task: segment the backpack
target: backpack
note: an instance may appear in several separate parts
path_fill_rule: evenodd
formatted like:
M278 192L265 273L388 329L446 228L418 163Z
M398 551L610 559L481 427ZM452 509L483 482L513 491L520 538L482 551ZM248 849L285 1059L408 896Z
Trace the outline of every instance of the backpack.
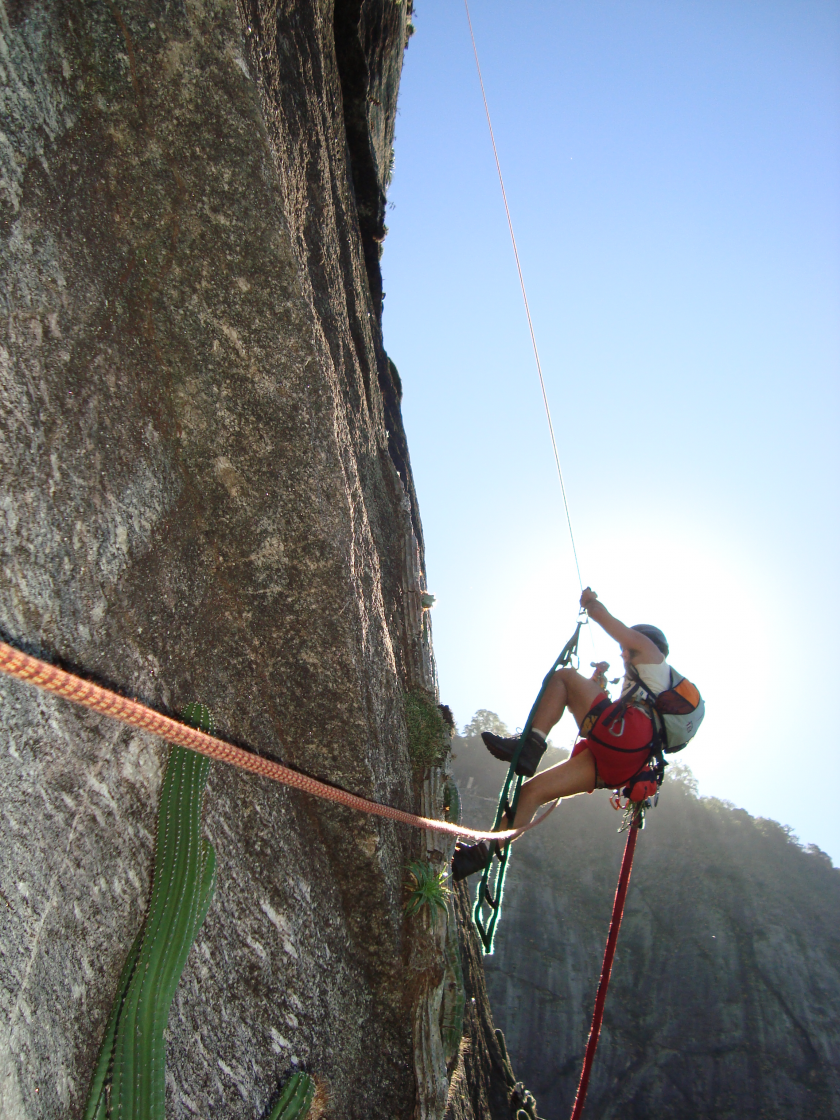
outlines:
M681 751L695 735L704 717L705 707L703 700L695 685L670 666L670 687L656 696L651 694L636 673L632 674L636 682L626 699L630 700L640 690L645 693L644 707L651 710L654 726L664 752L669 754Z
M664 755L681 751L696 733L705 714L705 705L696 687L670 666L670 687L656 696L650 693L632 666L629 671L635 683L622 699L623 704L637 704L650 716L653 726L651 753L643 768L611 799L614 809L624 808L628 813L636 814L644 828L644 810L657 803L659 788L663 782L667 765ZM626 815L622 828L626 828L631 818ZM626 805L621 804L621 795L628 799ZM645 695L637 698L639 691Z

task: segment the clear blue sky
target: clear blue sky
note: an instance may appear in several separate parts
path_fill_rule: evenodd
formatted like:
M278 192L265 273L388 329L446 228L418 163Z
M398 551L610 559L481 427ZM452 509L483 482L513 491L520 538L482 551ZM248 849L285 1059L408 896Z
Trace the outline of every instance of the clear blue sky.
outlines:
M558 438L583 576L624 622L655 622L670 636L673 664L696 681L708 702L708 720L685 756L702 790L784 823L840 861L839 546L840 184L840 6L832 0L559 0L472 0L473 21ZM513 727L524 723L536 687L575 624L579 589L461 0L419 0L404 68L385 254L385 343L404 380L403 407L426 537L429 584L440 600L432 616L442 695L462 725L479 706L495 710ZM619 666L618 650L604 636L583 646L586 664L598 653ZM560 725L553 741L567 746L574 729Z

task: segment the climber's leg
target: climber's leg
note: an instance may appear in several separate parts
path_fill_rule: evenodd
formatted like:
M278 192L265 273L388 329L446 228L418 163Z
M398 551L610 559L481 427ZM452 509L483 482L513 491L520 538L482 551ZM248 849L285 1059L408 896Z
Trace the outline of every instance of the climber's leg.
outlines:
M564 668L556 671L547 683L532 723L532 728L521 749L516 767L516 772L527 777L533 776L546 749L546 735L562 716L568 706L579 727L592 706L600 700L609 701L598 680L585 678L575 670ZM482 738L491 755L509 764L519 747L520 736L500 736L490 732L482 732Z
M560 797L566 797L585 792L590 792L594 789L597 775L594 758L587 748L574 757L546 770L522 785L518 801L515 822L511 823L505 814L499 827L500 832L529 823L535 812L541 805ZM484 841L473 845L458 845L453 858L453 877L457 881L484 869L489 862L496 847L495 843Z
M551 678L543 694L533 720L532 727L545 735L551 730L560 719L568 706L579 727L591 707L598 699L608 697L597 681L585 677L574 669L564 668L556 671Z
M591 793L595 787L597 776L595 761L592 754L587 748L573 757L542 772L522 785L520 792L515 819L512 826L504 819L501 828L520 827L530 822L535 812L540 806L556 799L583 793Z

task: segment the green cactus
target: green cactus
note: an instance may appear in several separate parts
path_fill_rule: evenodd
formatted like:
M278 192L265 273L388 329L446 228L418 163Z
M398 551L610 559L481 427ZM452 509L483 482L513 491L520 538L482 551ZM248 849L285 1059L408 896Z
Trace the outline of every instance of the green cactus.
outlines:
M182 718L183 722L199 730L212 735L215 731L215 721L213 715L207 707L199 702L192 702L184 707L182 714Z
M446 819L449 823L460 824L461 822L462 804L459 790L457 784L454 779L450 777L445 787L444 808Z
M283 1090L280 1097L268 1115L267 1120L304 1120L311 1106L316 1090L315 1082L311 1076L299 1071L292 1075Z
M172 747L161 792L151 896L147 916L124 965L90 1090L84 1120L165 1120L165 1056L164 1033L171 1003L193 942L207 914L215 887L216 856L213 848L201 835L203 802L210 760L190 750ZM184 720L203 730L213 731L213 720L206 706L192 703L184 712Z

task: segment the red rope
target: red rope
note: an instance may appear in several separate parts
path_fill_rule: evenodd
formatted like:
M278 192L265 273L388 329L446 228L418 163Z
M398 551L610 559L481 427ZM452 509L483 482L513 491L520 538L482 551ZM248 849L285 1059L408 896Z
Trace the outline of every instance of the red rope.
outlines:
M365 799L319 781L292 769L232 745L163 715L145 706L23 653L0 641L0 672L61 696L77 704L159 736L167 741L289 786L325 800L336 802L354 810L383 817L420 829L479 840L488 839L511 840L539 824L550 812L554 805L534 821L520 828L497 832L484 832L420 816Z
M583 1063L580 1080L572 1113L571 1120L579 1120L583 1111L592 1066L599 1038L605 1003L616 946L624 908L637 836L639 829L635 822L630 828L623 857L612 913L610 926L595 1003L592 1022Z

